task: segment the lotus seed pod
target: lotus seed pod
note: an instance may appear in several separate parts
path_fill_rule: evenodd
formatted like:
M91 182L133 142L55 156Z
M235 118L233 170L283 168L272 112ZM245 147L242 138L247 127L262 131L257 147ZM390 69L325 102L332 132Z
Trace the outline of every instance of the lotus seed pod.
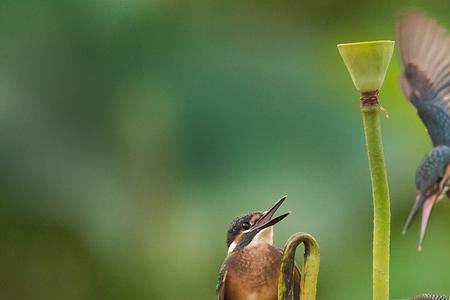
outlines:
M361 92L365 92L376 91L380 89L384 81L385 77L394 49L394 41L373 41L371 42L363 42L339 44L337 46L341 56L350 74L356 88Z

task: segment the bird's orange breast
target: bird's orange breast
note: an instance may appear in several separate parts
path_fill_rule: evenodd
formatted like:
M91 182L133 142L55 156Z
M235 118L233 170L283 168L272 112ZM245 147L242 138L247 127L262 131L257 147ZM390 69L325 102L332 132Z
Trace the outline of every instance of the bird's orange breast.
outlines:
M224 284L226 300L277 300L278 276L282 259L282 255L279 250L268 244L262 244L260 245L246 247L230 255L227 264L227 276Z

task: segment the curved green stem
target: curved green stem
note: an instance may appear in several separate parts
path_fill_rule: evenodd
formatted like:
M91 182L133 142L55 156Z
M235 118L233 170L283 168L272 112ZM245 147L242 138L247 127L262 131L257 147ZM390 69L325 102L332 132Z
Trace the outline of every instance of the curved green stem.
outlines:
M389 300L389 267L390 245L390 205L388 184L381 135L379 116L380 107L378 103L370 105L362 105L361 109L363 118L365 136L368 155L371 178L374 210L373 252L373 300Z
M294 284L295 252L297 247L303 242L305 248L304 257L304 264L301 271L300 292L300 300L316 300L316 295L317 283L320 261L320 253L318 244L314 237L307 233L301 233L301 232L293 235L288 239L284 247L282 262L279 275L278 286L278 300L294 300Z

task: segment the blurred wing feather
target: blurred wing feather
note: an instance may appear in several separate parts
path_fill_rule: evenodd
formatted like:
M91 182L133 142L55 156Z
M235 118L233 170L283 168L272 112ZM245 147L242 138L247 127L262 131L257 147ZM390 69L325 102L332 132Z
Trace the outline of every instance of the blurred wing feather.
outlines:
M430 135L434 146L441 145L450 145L450 38L448 32L434 20L424 14L417 12L413 12L402 17L399 23L398 30L398 38L401 60L405 68L404 73L401 79L401 86L403 91L410 101L416 108Z

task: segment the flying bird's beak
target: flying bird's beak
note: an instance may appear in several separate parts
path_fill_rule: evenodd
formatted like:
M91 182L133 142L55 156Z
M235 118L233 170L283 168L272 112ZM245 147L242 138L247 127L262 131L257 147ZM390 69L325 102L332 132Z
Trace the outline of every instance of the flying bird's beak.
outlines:
M419 241L418 250L421 251L422 249L422 243L424 239L431 212L434 205L437 201L439 197L439 193L437 193L437 194L426 197L426 198L423 204L422 211L422 217L421 224Z
M423 204L425 200L425 196L421 193L418 195L417 196L415 202L412 208L411 209L406 222L403 229L403 234L406 234L406 232L410 226L415 217L416 216L419 209Z
M422 218L421 222L419 242L418 249L420 252L422 249L422 245L431 213L433 207L438 200L442 194L443 190L439 190L438 192L427 196L422 193L419 193L406 221L403 231L404 235L422 206Z
M428 196L418 196L422 204L422 216L420 232L419 244L418 248L420 252L422 249L422 243L424 239L427 227L433 206L440 200L446 191L450 180L450 166L447 168L443 178L440 183L438 189L435 193L432 193ZM413 208L414 209L416 205L417 200ZM411 222L414 217L414 215L410 221ZM409 227L408 220L405 228L407 224Z
M254 225L250 230L253 231L258 230L256 231L261 231L261 230L266 228L272 226L280 221L290 214L290 212L288 212L277 217L272 219L273 216L277 210L285 200L286 200L287 196L284 196L273 205L270 209L266 211L263 215Z

